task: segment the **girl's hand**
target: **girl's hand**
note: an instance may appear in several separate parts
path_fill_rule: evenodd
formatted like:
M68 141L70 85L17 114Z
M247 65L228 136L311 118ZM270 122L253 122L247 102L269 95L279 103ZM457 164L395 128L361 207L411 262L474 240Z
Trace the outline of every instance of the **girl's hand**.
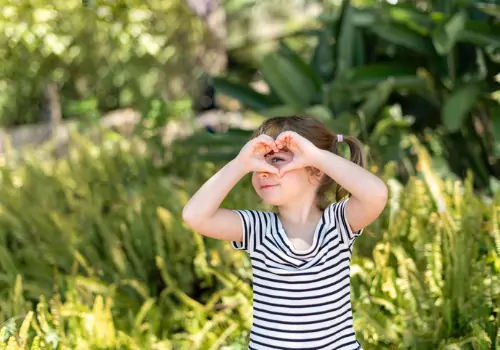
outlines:
M280 176L282 176L289 171L310 166L314 166L313 161L314 157L319 150L313 143L297 133L292 131L285 131L276 138L276 144L279 149L286 148L293 153L293 157L292 161L285 165L280 170Z
M280 151L274 139L267 135L263 134L247 142L241 150L236 158L237 162L243 166L246 172L264 172L273 173L279 176L279 170L275 167L267 162L265 158L265 155L272 151L276 152Z

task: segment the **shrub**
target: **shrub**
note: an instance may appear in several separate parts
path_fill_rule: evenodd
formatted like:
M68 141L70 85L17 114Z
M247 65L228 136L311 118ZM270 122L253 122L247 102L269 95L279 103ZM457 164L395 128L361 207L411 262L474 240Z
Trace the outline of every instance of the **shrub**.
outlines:
M188 196L217 169L210 163L185 164L175 158L164 168L155 166L144 143L108 137L101 142L94 143L75 134L67 159L42 161L26 156L23 165L6 165L1 169L0 204L0 322L4 322L0 340L11 345L52 348L57 343L61 348L180 349L245 349L251 324L251 267L245 254L233 251L227 243L204 238L182 226L180 211ZM404 187L393 179L394 164L387 165L383 177L391 186L390 202L383 214L355 244L352 268L352 300L358 337L366 349L484 349L499 346L500 264L500 193L494 198L479 198L473 193L471 176L466 182L438 179L433 171L426 151L414 140L413 148L419 159L420 172ZM234 208L261 207L246 178L226 200L224 206Z

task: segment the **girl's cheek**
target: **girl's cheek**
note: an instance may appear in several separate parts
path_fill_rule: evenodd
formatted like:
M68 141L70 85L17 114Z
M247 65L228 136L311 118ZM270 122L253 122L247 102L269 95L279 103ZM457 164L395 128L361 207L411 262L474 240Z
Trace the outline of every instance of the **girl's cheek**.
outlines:
M257 188L257 175L258 174L254 173L253 172L251 180L252 185L256 190Z

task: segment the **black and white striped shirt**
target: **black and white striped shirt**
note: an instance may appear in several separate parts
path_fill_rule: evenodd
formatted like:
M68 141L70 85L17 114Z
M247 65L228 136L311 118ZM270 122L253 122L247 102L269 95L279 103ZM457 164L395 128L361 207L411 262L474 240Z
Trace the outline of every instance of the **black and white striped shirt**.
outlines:
M350 295L350 262L354 240L361 234L362 230L355 233L350 230L345 214L345 205L348 199L328 205L316 227L312 246L306 250L296 250L286 234L277 213L252 210L233 210L241 216L244 234L242 242L230 242L233 248L247 252L251 258L253 273L253 318L249 349L319 349L323 350L332 349L361 349L354 332Z

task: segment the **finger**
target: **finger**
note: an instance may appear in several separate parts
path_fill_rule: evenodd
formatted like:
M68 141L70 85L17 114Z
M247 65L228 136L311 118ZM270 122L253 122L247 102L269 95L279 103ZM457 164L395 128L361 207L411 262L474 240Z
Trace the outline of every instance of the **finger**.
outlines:
M279 173L280 177L284 176L286 173L299 168L301 167L297 164L292 162L283 166L279 171Z
M267 145L266 145L261 142L258 142L253 145L253 149L252 153L260 155L265 155L267 152Z
M284 139L288 139L294 136L294 132L290 131L285 131L281 133L280 133L276 139L278 141Z
M259 140L259 143L263 145L265 147L266 151L266 153L270 153L268 152L273 151L277 152L279 150L274 140L267 140L263 139L265 140Z
M272 150L274 150L275 146L272 145L267 142L268 141L259 140L255 145L255 151L259 153L260 154L264 155L268 153Z
M290 151L292 150L292 146L289 137L287 137L282 140L280 144L281 148L279 149L286 149Z
M270 146L271 149L275 150L279 149L278 148L274 139L270 136L266 134L263 134L258 137L261 141Z
M262 134L260 135L256 138L263 140L274 141L274 139L270 136L266 134Z
M279 176L280 174L279 169L273 166L270 166L270 171L272 171L272 173Z
M280 174L279 169L271 165L267 165L269 166L265 166L262 171L269 173L275 174L279 176Z
M285 147L287 142L286 138L282 137L278 139L277 138L276 143L279 149L281 149Z
M277 146L280 148L284 147L284 141L283 137L278 137L275 142L276 142Z
M282 146L283 144L284 137L284 133L280 133L276 138L275 141L277 145Z
M286 131L282 133L277 137L276 142L279 146L279 147L283 148L285 147L290 148L294 133L290 131Z

